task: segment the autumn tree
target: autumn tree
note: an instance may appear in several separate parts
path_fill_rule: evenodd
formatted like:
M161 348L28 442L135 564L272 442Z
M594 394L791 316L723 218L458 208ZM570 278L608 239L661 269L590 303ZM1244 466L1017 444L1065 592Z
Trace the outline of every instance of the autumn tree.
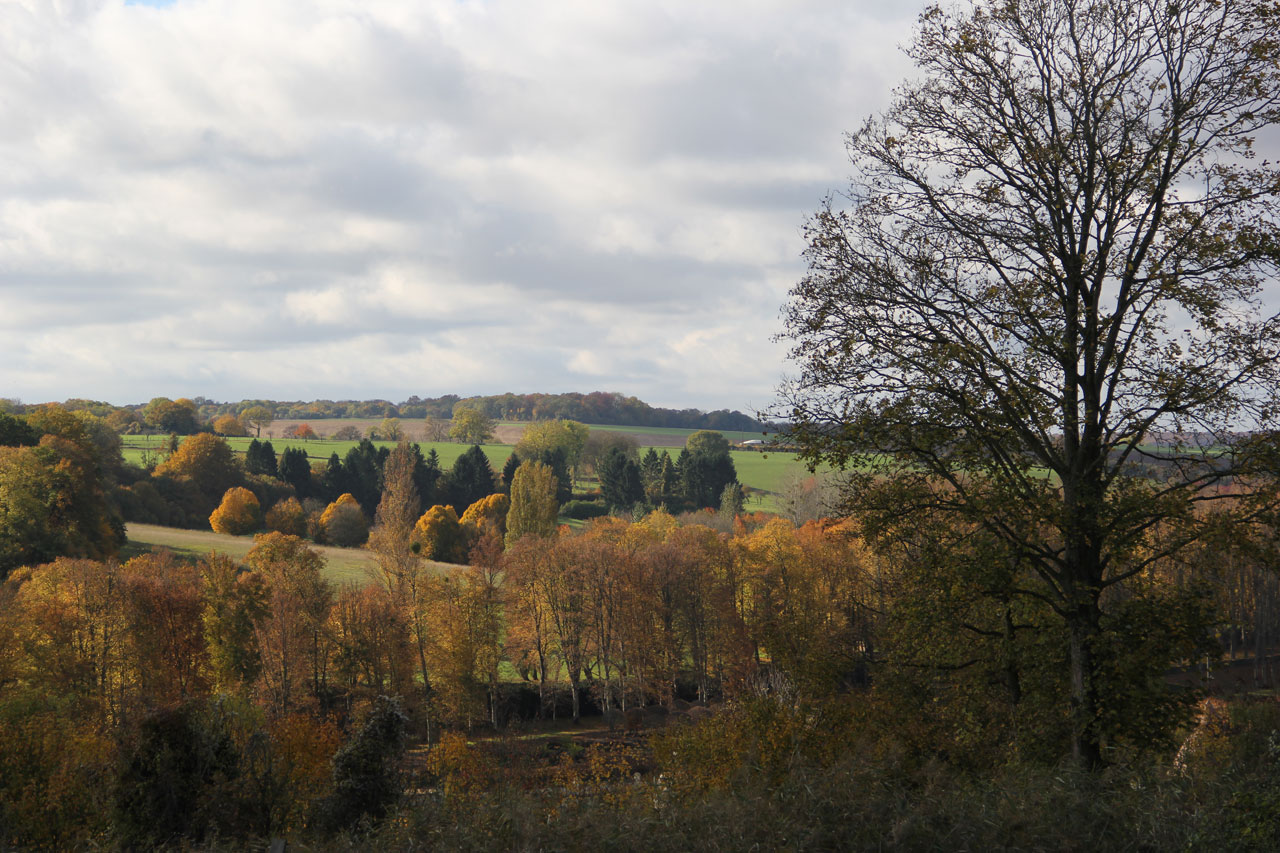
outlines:
M555 641L554 650L562 663L570 685L573 721L579 720L581 712L581 692L583 675L589 660L589 645L591 641L589 589L581 561L577 558L575 536L557 541L550 551L550 564L534 576L535 592L543 601L552 635Z
M240 420L255 430L255 437L260 438L262 429L270 427L274 420L274 413L264 406L257 405L249 408L240 413Z
M95 461L81 446L62 438L46 434L36 447L0 447L0 578L19 566L46 562L59 555L103 558L114 554L124 541L123 525L110 507Z
M504 494L494 494L473 503L460 518L460 524L468 530L469 539L475 543L486 534L496 536L500 542L505 535L507 527L507 519L511 503L510 498Z
M257 530L262 524L262 514L258 499L251 491L242 487L235 487L226 492L220 504L211 515L209 520L211 528L216 532L233 535L243 535Z
M382 420L377 430L378 434L382 440L400 442L404 437L403 430L399 418L391 417L387 417Z
M120 576L120 567L116 563L62 557L48 564L32 569L17 591L15 605L19 618L15 650L22 649L20 678L50 695L66 696L84 703L99 724L118 721L124 697L128 638L124 588Z
M424 558L439 562L458 563L464 562L466 557L466 539L456 512L452 506L435 505L430 508L419 518L414 527L413 540Z
M328 641L324 632L333 595L332 586L321 576L324 559L297 537L273 532L257 536L245 562L263 578L267 592L268 611L256 622L258 645L262 655L264 679L278 713L286 711L295 703L299 687L307 684L313 697L321 693L327 681Z
M966 9L926 9L909 52L919 76L899 89L890 108L847 138L856 181L844 204L831 199L807 225L809 275L792 291L785 322L800 375L784 390L794 437L811 463L827 462L854 472L846 497L869 530L906 512L951 513L1001 541L1038 579L1026 592L1046 602L1068 632L1072 752L1090 766L1100 764L1111 728L1101 676L1114 652L1138 640L1106 632L1109 592L1197 538L1203 528L1192 506L1215 497L1217 483L1249 474L1257 436L1273 428L1280 387L1280 322L1258 311L1262 289L1276 271L1280 240L1274 206L1280 169L1250 161L1253 138L1280 119L1280 44L1273 36L1278 7L1268 0L1158 4L1139 2L980 2ZM1258 504L1235 496L1229 506L1246 519ZM1149 655L1150 672L1163 671L1169 650ZM1246 476L1234 481L1248 492L1263 480Z
M729 443L722 433L711 430L699 430L690 434L686 440L685 447L692 453L706 453L711 454L728 453L730 449Z
M354 547L364 543L369 533L368 522L358 502L349 493L345 493L327 506L321 517L320 522L326 542L343 547Z
M300 502L293 496L274 504L267 512L265 518L265 525L269 530L301 537L305 536L307 532L306 514Z
M130 679L146 705L152 706L184 701L208 692L207 662L202 619L204 601L199 568L176 559L169 552L138 556L128 561L123 568L126 628L131 661Z
M143 417L148 426L161 432L173 434L188 435L195 433L198 427L198 409L192 401L184 398L175 401L163 396L150 401L143 411Z
M211 682L220 690L242 689L255 682L262 668L262 657L255 626L268 615L270 609L268 592L261 576L256 573L243 571L225 555L213 554L200 565L203 595L201 619L208 656Z
M450 439L455 442L476 445L484 444L492 440L494 427L493 421L478 408L458 406L453 410L452 423L449 433Z
M531 677L537 680L539 696L539 718L544 714L554 646L553 630L547 602L543 594L543 573L550 570L549 553L554 545L553 540L536 537L524 537L507 548L501 563L505 575L504 598L507 623L506 654L518 671L527 679Z
M451 422L445 419L429 415L425 417L424 428L424 440L428 442L444 442L450 439Z
M228 489L242 485L244 478L244 471L237 463L230 448L224 439L209 433L201 433L185 439L171 455L155 469L154 476L158 478L167 477L187 485L192 489L198 503L193 509L203 512L203 519L207 517L218 504Z
M14 447L23 446L33 446L38 443L39 433L30 426L25 419L4 413L0 413L0 446Z
M517 469L511 486L510 507L506 521L506 541L508 546L526 535L547 537L555 535L559 505L556 498L556 481L549 467L539 462L525 462Z
M414 547L415 526L419 518L419 499L414 480L416 458L414 448L401 441L389 456L384 469L384 487L369 540L369 548L375 556L377 567L374 577L401 615L402 624L408 627L415 650L424 691L428 699L432 692L432 683L426 657L429 629L424 606L427 580L421 545Z
M558 450L562 452L569 476L563 484L571 493L573 480L576 476L591 431L585 425L576 421L558 419L533 422L526 427L513 451L523 460L540 459L547 463L546 457Z
M230 437L238 437L247 435L244 425L241 422L235 415L225 414L214 419L211 425L213 430L220 435Z

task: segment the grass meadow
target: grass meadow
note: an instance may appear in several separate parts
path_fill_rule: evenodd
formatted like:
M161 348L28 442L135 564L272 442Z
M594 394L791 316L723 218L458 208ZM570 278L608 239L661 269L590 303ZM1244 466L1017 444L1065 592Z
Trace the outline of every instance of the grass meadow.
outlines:
M808 474L793 452L735 451L730 451L741 483L755 492L748 499L747 509L773 511L777 506L776 495L797 478ZM642 455L651 446L660 454L665 451L675 456L693 430L668 428L588 425L590 429L628 434L636 438ZM360 442L321 438L307 441L289 438L269 437L264 434L263 439L269 439L278 456L287 447L302 448L313 462L326 460L335 452L341 457ZM125 461L141 465L149 459L159 459L167 445L170 437L162 435L123 435ZM505 428L499 435L513 442L482 445L482 449L495 470L501 470L511 452L519 433ZM450 442L419 442L424 453L435 448L443 469L449 469L469 445ZM359 421L348 419L331 421L320 419L307 422L322 436L331 433L340 426L355 424L376 425L382 422L378 419ZM722 434L733 443L761 437L758 433L728 431ZM227 438L228 443L237 454L244 454L252 438ZM394 446L394 442L374 442L379 445ZM578 487L591 486L591 482L579 482ZM270 431L279 432L279 421ZM504 428L524 424L503 424Z
M158 549L166 549L183 559L195 559L212 552L222 553L241 562L255 543L253 535L235 536L208 531L190 530L129 522L127 526L127 543L121 554L122 560ZM364 548L343 548L307 543L309 548L318 552L325 560L324 577L335 583L355 583L361 586L369 580L369 570L375 566L372 554ZM442 568L446 564L430 564Z

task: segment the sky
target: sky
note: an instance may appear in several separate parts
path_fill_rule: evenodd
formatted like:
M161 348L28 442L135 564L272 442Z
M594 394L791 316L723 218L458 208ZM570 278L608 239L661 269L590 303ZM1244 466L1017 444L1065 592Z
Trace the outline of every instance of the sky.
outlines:
M887 104L892 87L912 71L898 49L909 40L920 4L857 0L5 0L0 6L0 395L33 402L80 397L124 403L167 397L402 400L414 396L614 390L664 407L767 409L788 367L779 310L804 272L802 226L827 194L845 189L850 171L842 136Z

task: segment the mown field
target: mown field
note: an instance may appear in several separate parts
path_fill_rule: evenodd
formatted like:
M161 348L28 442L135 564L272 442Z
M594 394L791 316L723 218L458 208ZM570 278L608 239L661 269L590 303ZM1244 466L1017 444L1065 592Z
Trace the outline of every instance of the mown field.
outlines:
M194 559L215 551L222 553L236 560L242 560L254 544L254 536L234 536L207 531L191 530L136 523L129 523L127 527L127 543L121 557L125 559L160 548L171 550L178 557ZM343 548L307 543L309 547L321 554L325 560L324 576L336 583L354 583L362 585L370 579L368 571L374 567L374 560L370 552L362 548ZM444 569L445 564L430 564Z

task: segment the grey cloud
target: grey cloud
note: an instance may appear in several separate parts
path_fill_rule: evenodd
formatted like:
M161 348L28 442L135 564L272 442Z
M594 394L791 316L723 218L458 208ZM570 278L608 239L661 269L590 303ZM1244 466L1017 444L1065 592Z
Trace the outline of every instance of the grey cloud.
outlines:
M403 397L416 393L610 389L667 404L740 407L768 397L783 369L779 348L769 341L787 285L801 275L799 226L825 193L842 187L847 170L840 136L887 99L887 85L903 73L892 42L907 40L914 13L883 2L713 2L667 7L638 0L587 6L563 0L333 2L322 8L278 0L227 0L217 5L180 0L164 9L81 0L0 6L0 155L9 165L0 178L0 393L38 399L77 395L140 401L157 395Z

